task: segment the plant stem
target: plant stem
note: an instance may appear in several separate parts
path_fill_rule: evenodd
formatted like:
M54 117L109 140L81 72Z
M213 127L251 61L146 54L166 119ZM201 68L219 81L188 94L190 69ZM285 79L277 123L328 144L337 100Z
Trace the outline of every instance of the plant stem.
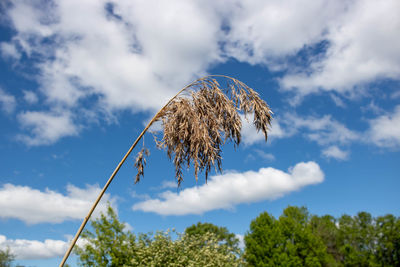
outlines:
M206 76L195 81L191 83L183 88L173 97L169 100L167 104L162 107L147 125L132 145L128 151L112 173L107 182L98 196L87 215L84 219L81 225L71 243L60 264L59 267L63 267L78 239L85 226L90 218L93 212L100 201L105 192L119 170L137 144L150 127L158 118L163 111L179 94L199 81L203 80L211 76ZM216 75L211 75L214 76Z

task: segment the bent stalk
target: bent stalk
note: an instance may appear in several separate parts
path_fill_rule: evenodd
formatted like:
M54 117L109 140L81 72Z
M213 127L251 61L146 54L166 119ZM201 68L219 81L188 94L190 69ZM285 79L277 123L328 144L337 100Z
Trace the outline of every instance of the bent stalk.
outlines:
M59 266L63 267L84 228L108 187L127 158L140 140L154 122L161 118L164 128L163 139L158 143L159 147L166 149L169 158L174 162L178 187L183 179L182 174L182 167L193 163L196 181L198 172L204 171L206 180L212 167L222 173L221 165L222 157L221 153L223 144L228 140L234 142L235 146L239 145L241 137L241 120L238 111L248 114L254 113L253 123L257 130L263 132L266 140L272 114L266 102L262 100L256 92L243 83L231 77L222 75L209 75L193 82L183 88L162 107L147 125L135 141L113 172L92 206L73 239ZM230 97L221 90L219 83L210 77L221 77L231 81L226 90ZM199 90L191 93L191 99L178 97L184 91L191 87L195 87ZM139 171L135 183L139 180L144 171Z
M65 263L72 251L77 241L85 226L89 220L96 207L100 201L108 187L116 175L123 164L126 160L137 144L153 123L157 120L159 116L168 105L182 92L200 80L200 79L193 82L182 89L172 98L168 102L165 106L160 109L157 113L147 125L129 149L125 155L119 163L113 172L104 186L102 190L95 201L87 215L84 219L76 234L73 239L60 264L59 267L63 267Z

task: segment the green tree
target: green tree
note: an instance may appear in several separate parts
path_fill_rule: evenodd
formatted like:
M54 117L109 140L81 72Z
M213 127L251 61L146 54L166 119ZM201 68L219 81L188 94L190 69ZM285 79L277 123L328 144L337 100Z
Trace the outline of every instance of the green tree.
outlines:
M82 235L85 244L77 247L74 251L79 256L78 263L82 266L99 266L103 267L114 266L185 266L242 266L242 259L238 257L240 251L233 246L221 244L221 239L214 233L208 231L202 234L182 234L174 232L158 232L154 235L148 234L141 234L137 239L133 234L128 231L124 231L124 224L119 221L117 216L110 206L108 208L107 215L101 215L99 219L91 222L94 233L86 229Z
M373 217L368 212L359 212L356 216L352 217L348 215L341 216L339 220L339 232L340 252L343 258L342 263L346 266L375 266L376 261L374 253L376 246L376 235Z
M4 250L0 250L0 267L11 267L11 265L13 261L15 258L15 256L10 252L9 248L8 248Z
M152 266L156 267L173 266L203 267L204 266L243 266L242 260L237 257L237 251L233 248L225 245L221 245L218 237L213 232L206 232L201 235L180 234L175 232L157 232L153 237L146 235L139 236L138 248L136 257L132 259L130 266ZM177 237L174 241L170 233L176 234Z
M400 266L400 219L390 214L385 216L379 217L376 220L377 243L376 250L376 259L378 263L382 266Z
M250 230L245 237L245 243L246 245L244 257L249 266L322 266L327 265L333 260L326 251L326 247L321 240L313 234L311 227L309 227L309 216L306 208L290 207L290 206L283 211L283 215L277 220L266 212L262 213L254 220L250 223Z
M187 228L186 227L185 233L188 235L203 235L206 233L213 233L222 244L225 244L230 247L235 249L239 249L239 239L232 233L230 233L226 227L222 227L209 223L203 223L199 222Z
M117 216L113 209L109 206L107 210L107 215L101 214L101 217L91 222L94 233L87 230L84 231L82 235L84 245L80 247L76 247L75 252L79 257L79 263L83 266L98 266L102 267L111 266L122 266L129 264L136 251L135 244L135 236L128 231L124 231L125 225L119 221Z
M329 265L340 266L343 260L343 256L339 250L340 249L339 230L337 226L337 221L334 217L330 215L326 215L321 217L315 215L310 218L309 224L314 235L320 238L325 245L327 249L328 254L332 256L336 263L334 264L333 262Z

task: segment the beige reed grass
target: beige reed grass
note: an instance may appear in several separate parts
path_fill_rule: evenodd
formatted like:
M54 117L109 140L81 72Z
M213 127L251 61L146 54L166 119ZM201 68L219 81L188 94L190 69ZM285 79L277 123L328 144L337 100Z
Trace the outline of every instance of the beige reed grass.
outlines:
M62 267L68 258L76 242L94 210L111 182L129 155L143 136L154 122L161 120L163 128L162 140L156 140L158 147L166 149L168 156L173 162L175 166L175 175L179 186L183 180L182 167L194 166L195 177L197 182L199 172L204 171L206 181L213 166L217 171L222 172L222 146L227 142L233 142L235 146L239 145L241 138L241 125L240 112L246 115L253 114L253 123L257 130L263 132L267 141L267 135L272 117L272 113L266 102L259 97L259 94L237 79L222 75L211 75L196 80L179 91L153 118L135 141L116 168L110 177L87 215L84 219L62 261L59 266ZM138 171L136 176L135 183L139 182L144 173L146 162L145 156L150 156L148 151L144 146L137 156L134 164ZM216 78L224 78L228 83L225 88L221 87Z

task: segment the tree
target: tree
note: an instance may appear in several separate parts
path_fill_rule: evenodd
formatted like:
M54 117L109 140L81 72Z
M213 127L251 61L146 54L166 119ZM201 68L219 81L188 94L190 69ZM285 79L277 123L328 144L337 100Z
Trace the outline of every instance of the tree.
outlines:
M9 248L8 248L4 250L0 250L0 267L11 267L12 262L14 261L15 257L10 251Z
M309 224L309 216L306 208L290 207L290 206L283 211L283 215L277 220L266 212L262 213L254 220L250 223L250 230L245 236L245 245L246 245L244 257L249 266L325 266L332 262L332 259L326 251L326 247L320 239L313 234Z
M400 219L390 214L389 215L378 217L376 221L377 241L376 252L376 256L377 262L384 266L400 266Z
M213 233L217 238L219 242L221 242L234 249L239 249L239 239L232 233L230 233L226 227L220 227L210 223L203 223L199 222L195 225L193 225L185 229L185 233L188 235L197 236L201 236L207 233Z
M343 256L339 250L340 246L339 235L339 231L337 225L337 221L334 217L330 215L326 215L321 217L313 215L311 218L309 223L313 234L320 238L325 245L327 249L328 254L330 254L334 259L337 264L330 264L339 266L343 260Z
M101 215L99 219L92 222L93 233L86 229L81 236L84 238L84 244L75 248L74 252L78 255L80 266L99 266L103 267L114 266L190 266L242 266L242 261L238 254L238 250L233 247L221 244L220 239L217 235L211 232L205 232L201 234L181 234L174 231L158 232L154 235L148 234L140 234L137 239L130 231L124 231L124 224L119 221L117 216L110 206L108 208L107 215Z
M113 209L108 205L107 214L101 214L99 218L91 222L94 232L86 230L82 233L82 237L84 245L80 247L79 246L75 248L75 252L79 257L79 261L82 266L98 266L102 267L111 266L123 266L129 264L131 260L134 256L136 251L135 236L130 232L124 230L125 225L119 221L117 216Z
M167 232L157 232L153 238L146 235L139 237L138 250L135 258L132 259L130 266L155 266L159 267L168 266L186 266L190 267L215 266L230 266L234 267L243 265L241 258L237 257L237 251L233 248L226 245L221 245L218 237L213 233L209 232L199 235L182 234L167 231ZM177 234L177 239L173 240L170 233Z
M340 251L343 258L342 263L346 266L374 266L375 258L374 253L376 245L376 236L373 218L368 212L359 212L356 216L352 217L348 215L341 216L339 220L339 233Z

